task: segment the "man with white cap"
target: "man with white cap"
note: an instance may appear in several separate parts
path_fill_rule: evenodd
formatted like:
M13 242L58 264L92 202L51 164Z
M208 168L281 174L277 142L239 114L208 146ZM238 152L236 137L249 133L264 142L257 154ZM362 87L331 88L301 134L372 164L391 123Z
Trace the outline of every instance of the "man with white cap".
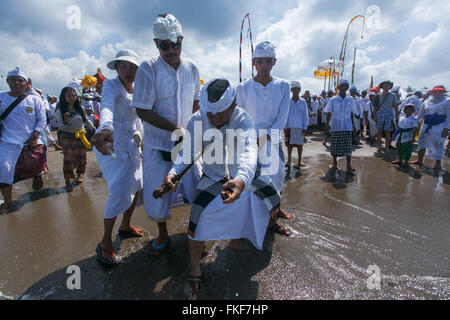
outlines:
M306 101L299 96L301 89L301 84L297 81L291 81L291 87L292 97L290 100L289 114L285 128L285 139L288 150L288 160L285 166L290 166L291 162L291 156L293 148L297 148L298 156L298 168L306 166L302 161L302 154L304 139L310 118Z
M12 204L12 184L18 181L33 177L33 183L34 189L38 189L42 188L42 178L39 176L45 166L46 158L46 147L40 148L39 158L42 165L38 170L40 172L25 172L26 168L21 168L20 175L16 167L17 162L23 148L35 148L43 143L40 139L40 133L46 124L46 119L44 107L39 97L32 95L26 95L25 92L28 88L28 76L18 67L8 73L7 78L7 82L10 88L9 92L0 92L0 117L1 121L0 138L0 186L4 201L0 208L0 213L5 213Z
M281 130L285 127L289 112L290 96L290 86L288 81L270 75L273 68L277 62L275 46L271 43L266 41L258 44L255 48L253 58L253 63L257 71L257 75L240 84L237 88L237 105L245 110L254 118L257 131L258 129L259 161L262 167L262 174L270 176L278 191L281 193L284 180L284 155L281 140ZM290 231L274 220L269 224L269 228L275 232L285 235L291 235ZM279 213L283 218L293 219L292 215L280 209Z
M215 79L206 84L202 90L200 100L201 109L191 116L186 128L186 137L190 137L190 143L184 146L177 160L186 159L182 161L177 161L162 184L175 188L173 179L184 170L187 164L191 163L197 154L203 154L202 161L203 176L196 188L195 198L192 205L188 232L189 238L190 267L188 280L189 286L188 299L196 299L202 275L200 263L205 241L236 239L231 241L230 245L233 250L241 251L242 247L239 239L248 238L258 250L262 250L265 235L270 216L280 205L280 196L268 176L261 176L257 162L258 152L255 127L253 119L246 111L236 106L236 91L227 79ZM214 159L207 159L211 154L208 144L214 147ZM201 130L193 129L200 126Z
M154 40L160 55L143 62L137 70L133 98L133 105L137 110L137 114L144 122L144 133L143 144L144 148L143 163L144 205L149 218L158 223L159 235L157 239L150 244L150 251L156 255L167 248L169 237L167 226L167 221L171 218L170 209L191 202L195 186L199 180L200 174L198 170L191 170L179 184L177 192L160 199L153 199L152 192L158 187L171 168L173 162L171 155L175 142L172 137L177 135L178 142L182 137L183 133L190 116L198 107L198 102L200 94L200 78L197 66L191 61L181 56L183 38L181 24L171 13L164 15L159 15L153 25Z
M349 88L349 84L348 80L341 79L339 83L339 94L330 99L325 109L327 116L327 121L326 123L328 130L331 134L331 143L330 152L333 158L332 173L335 174L337 169L337 158L339 157L346 156L347 162L347 172L352 173L354 170L351 165L352 149L352 133L356 135L356 131L353 114L358 112L354 98L346 94L346 93Z

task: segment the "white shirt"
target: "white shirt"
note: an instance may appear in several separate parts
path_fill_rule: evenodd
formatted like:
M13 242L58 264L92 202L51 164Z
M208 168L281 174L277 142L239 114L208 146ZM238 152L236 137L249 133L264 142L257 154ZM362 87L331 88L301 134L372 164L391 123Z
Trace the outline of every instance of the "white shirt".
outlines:
M7 143L22 145L28 140L34 131L40 131L46 127L46 120L45 109L41 99L38 97L33 95L29 95L16 106L2 122L2 127L0 135L0 140ZM9 96L8 92L0 92L0 115L18 98Z
M134 93L132 105L137 108L148 110L152 110L175 125L185 128L193 109L193 104L195 100L199 100L200 94L200 80L198 67L191 61L182 57L179 67L175 70L164 61L162 57L159 56L143 62L136 72ZM143 143L148 147L159 150L171 152L175 142L171 140L171 132L156 127L146 122L144 124L144 139Z
M265 87L251 78L239 85L236 90L236 99L237 105L245 110L254 119L256 129L267 129L267 134L271 135L270 129L280 130L284 128L286 124L289 112L290 98L290 84L285 80L274 77Z
M293 99L290 99L290 103L288 119L285 128L302 128L303 130L307 130L309 122L309 115L308 110L307 103L304 99L300 98L296 103Z
M372 119L373 109L374 109L372 103L369 98L369 102L368 100L364 105L364 111L368 113L367 115L368 119Z
M407 115L401 114L399 118L398 125L399 128L402 129L418 128L418 123L414 116L412 114L408 117L405 116ZM412 130L410 131L401 133L401 143L405 143L411 141L413 138L413 132ZM400 134L397 136L400 137Z
M315 111L316 115L317 117L317 113L319 109L319 104L318 100L315 100L315 102L312 98L311 102L311 106L313 110L314 113Z
M133 94L128 93L125 89L119 78L117 78L105 81L102 88L102 97L100 113L100 125L96 132L106 129L113 131L114 145L114 150L128 152L133 143L132 143L134 135L136 131L143 135L143 124L141 120L137 115L136 109L132 105Z
M332 132L343 131L353 131L352 121L351 114L358 112L356 104L354 99L349 95L346 95L344 100L339 94L330 99L325 109L325 113L331 113L330 128Z
M253 119L242 109L237 107L229 122L219 129L212 125L205 111L201 109L190 117L186 130L191 138L190 148L186 149L183 147L178 157L183 157L186 159L193 159L192 154L196 155L201 152L200 145L203 151L210 141L203 141L204 134L206 130L215 129L221 132L215 138L221 138L221 142L222 150L218 149L213 150L215 155L221 152L223 157L218 158L216 162L206 164L203 160L202 167L203 174L215 181L221 181L224 177L225 173L229 171L229 178L235 178L240 180L245 184L245 189L249 189L255 174L258 154L258 149L256 139L256 133ZM170 172L174 174L179 174L186 167L186 163L174 164ZM234 135L234 139L230 139L225 140L227 129L237 130L241 129L240 133ZM197 131L198 136L194 136L194 122L201 123L202 129ZM225 144L229 150L233 150L233 152L225 152ZM212 150L207 150L205 154L212 154ZM202 140L202 144L197 142ZM184 139L183 143L188 141ZM237 147L242 145L242 148ZM226 158L227 154L229 158Z

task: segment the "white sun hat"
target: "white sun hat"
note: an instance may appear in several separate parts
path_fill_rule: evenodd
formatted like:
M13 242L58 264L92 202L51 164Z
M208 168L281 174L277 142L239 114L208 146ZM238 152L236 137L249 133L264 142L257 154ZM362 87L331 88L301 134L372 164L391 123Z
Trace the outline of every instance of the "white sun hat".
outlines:
M108 68L112 70L116 70L116 63L119 61L124 61L132 63L136 65L137 66L139 66L139 59L137 54L133 51L129 49L125 49L118 52L115 59L111 60L107 65Z

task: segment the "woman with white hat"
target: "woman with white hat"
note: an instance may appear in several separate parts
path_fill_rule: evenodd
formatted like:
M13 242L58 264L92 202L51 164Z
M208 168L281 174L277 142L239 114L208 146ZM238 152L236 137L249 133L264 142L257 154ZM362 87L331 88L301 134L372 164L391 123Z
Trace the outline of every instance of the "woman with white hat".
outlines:
M96 251L98 259L106 265L117 265L114 255L112 240L112 232L116 218L119 214L124 213L122 223L119 229L119 235L127 237L143 237L143 230L131 225L131 219L137 199L137 194L142 188L142 157L140 147L143 131L143 125L132 105L135 75L139 65L138 56L132 50L121 50L115 58L107 64L108 68L117 71L118 75L115 79L108 80L103 84L100 117L100 125L92 141L94 143L98 164L108 185L109 195L104 213L104 235L102 241L98 244Z

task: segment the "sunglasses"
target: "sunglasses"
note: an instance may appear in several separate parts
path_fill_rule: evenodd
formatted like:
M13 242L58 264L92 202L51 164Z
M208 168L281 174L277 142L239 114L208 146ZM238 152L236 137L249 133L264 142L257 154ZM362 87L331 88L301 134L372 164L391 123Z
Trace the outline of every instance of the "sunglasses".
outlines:
M170 47L174 50L176 51L180 49L181 47L181 41L177 41L177 43L174 43L170 41L161 41L158 43L158 47L163 51L165 51L169 50Z

